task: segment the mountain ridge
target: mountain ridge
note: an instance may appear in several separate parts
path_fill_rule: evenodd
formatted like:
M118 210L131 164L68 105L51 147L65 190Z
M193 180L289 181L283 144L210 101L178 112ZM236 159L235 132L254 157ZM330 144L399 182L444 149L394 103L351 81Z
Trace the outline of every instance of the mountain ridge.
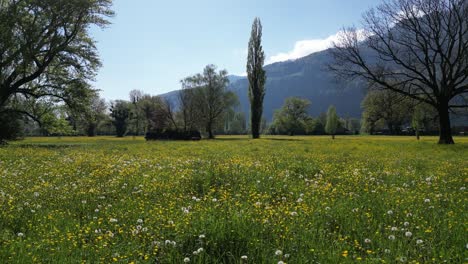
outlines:
M338 114L343 117L349 117L360 118L362 112L360 104L365 95L363 85L356 81L345 83L338 81L336 77L330 72L326 70L326 66L333 61L328 49L310 54L304 57L292 60L270 64L264 67L267 76L266 89L266 93L264 103L264 116L267 121L271 122L275 110L281 108L286 98L294 96L305 98L312 102L308 112L313 116L317 116L325 112L330 105L334 105L337 109ZM229 75L228 78L230 82L228 89L234 92L239 97L239 106L237 110L245 113L249 117L250 108L248 94L248 84L247 77L243 76ZM179 90L159 95L177 105L177 95Z

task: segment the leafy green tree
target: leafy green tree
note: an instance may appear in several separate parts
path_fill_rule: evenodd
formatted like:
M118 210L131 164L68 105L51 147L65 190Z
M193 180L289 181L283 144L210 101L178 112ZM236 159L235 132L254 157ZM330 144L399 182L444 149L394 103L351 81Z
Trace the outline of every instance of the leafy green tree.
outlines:
M231 134L239 135L246 134L247 130L247 120L244 112L236 112L234 115L233 119L231 122L229 132Z
M414 107L411 119L411 125L415 133L417 140L421 139L420 138L420 132L430 128L433 123L437 122L438 115L436 111L429 105L425 104L419 104Z
M89 105L84 113L84 123L86 135L90 137L96 136L99 127L101 123L105 120L107 107L105 100L96 95L92 99Z
M339 125L339 118L336 112L336 108L332 105L328 108L327 115L327 116L325 128L326 133L332 135L332 139L335 139L335 135Z
M290 135L300 134L300 133L304 134L306 130L306 122L309 118L307 111L310 105L310 101L306 99L302 99L297 97L290 97L285 100L283 107L276 112L275 111L273 122L277 130L277 132L281 134L286 133Z
M127 128L128 126L131 108L131 104L129 102L121 100L118 100L112 103L111 102L110 114L113 119L113 123L115 127L116 131L117 137L124 137L127 132Z
M260 129L263 112L263 104L265 93L266 74L263 68L264 62L264 53L261 42L262 34L262 26L259 18L255 18L252 27L248 48L247 69L247 73L249 84L249 96L251 108L251 126L252 137L255 139L260 137Z
M44 0L40 1L32 0L23 0L19 1L1 1L0 12L0 112L16 112L30 116L34 115L26 109L11 108L11 102L14 98L21 97L31 100L47 100L51 102L60 101L70 105L76 105L84 97L88 96L91 88L88 83L95 75L100 65L95 43L89 35L89 28L93 26L104 27L109 24L106 18L114 15L110 8L112 4L112 0ZM5 130L6 123L1 123L0 130Z
M180 109L178 113L179 120L181 120L182 126L185 132L194 130L197 125L197 117L195 99L195 91L194 87L198 87L197 80L193 79L193 77L188 77L182 80L181 79L182 90L178 92L178 97Z
M354 134L358 134L360 130L361 127L361 123L359 119L353 118L346 118L343 123L344 123L344 128L348 130L350 133Z
M3 111L5 112L0 112L0 128L1 126L0 133L0 145L5 144L6 144L6 140L13 140L19 138L23 135L22 130L23 132L23 126L21 120L21 116L19 113L15 112L11 112Z
M227 86L229 82L226 70L222 70L217 73L215 65L207 65L202 74L198 74L188 78L186 80L187 89L193 89L193 107L196 112L197 119L196 122L199 127L203 127L208 134L208 138L213 139L214 135L213 131L219 123L226 112L238 103L237 97L234 93L227 90Z
M131 116L133 121L134 127L134 132L133 134L134 138L139 134L140 122L141 115L140 114L140 101L143 97L143 93L141 91L137 90L132 90L129 95L130 95L130 101L132 104Z
M410 121L412 109L412 102L407 98L397 93L386 90L381 90L377 91L369 91L361 104L364 110L363 115L363 120L367 126L366 131L373 131L377 122L381 121L386 124L390 134L397 134L401 132L402 125Z

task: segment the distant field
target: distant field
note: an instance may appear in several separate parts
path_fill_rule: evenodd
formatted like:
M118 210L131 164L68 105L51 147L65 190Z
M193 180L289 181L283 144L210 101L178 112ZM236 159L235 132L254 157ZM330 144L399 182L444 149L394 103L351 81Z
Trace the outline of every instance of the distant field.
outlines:
M29 138L0 148L0 262L15 263L184 263L184 259L193 263L350 263L360 261L367 263L462 263L468 261L467 226L468 138L456 137L454 146L438 145L436 137L423 137L419 143L412 137L390 137L338 136L336 140L325 137L267 137L256 141L243 137L222 137L213 141L187 142L145 142L141 137L118 139L113 137L79 138Z

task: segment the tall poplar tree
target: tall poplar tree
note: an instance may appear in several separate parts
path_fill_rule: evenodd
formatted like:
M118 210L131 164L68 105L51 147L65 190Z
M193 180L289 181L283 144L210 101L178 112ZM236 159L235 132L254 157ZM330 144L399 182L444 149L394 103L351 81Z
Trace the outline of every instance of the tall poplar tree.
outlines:
M336 109L332 104L328 109L327 113L326 122L325 131L332 136L332 139L335 139L335 135L339 124L339 117L337 116Z
M252 137L255 139L260 137L260 129L263 110L263 104L265 93L266 74L263 68L265 55L261 44L262 30L262 26L259 18L255 18L252 27L251 36L249 42L248 49L247 68L247 72L249 83L249 96L251 107L251 125Z

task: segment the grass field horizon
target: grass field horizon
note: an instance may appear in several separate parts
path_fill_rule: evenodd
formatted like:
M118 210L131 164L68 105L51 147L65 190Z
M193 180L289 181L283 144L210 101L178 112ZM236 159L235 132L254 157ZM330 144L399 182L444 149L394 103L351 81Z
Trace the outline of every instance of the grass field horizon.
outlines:
M0 148L0 259L8 263L184 263L352 263L360 261L364 263L462 263L467 260L466 219L468 167L468 137L454 137L456 145L437 145L437 137L423 137L418 142L414 137L374 136L338 136L334 141L328 136L267 136L255 141L245 136L221 136L214 140L145 142L143 137L73 137L51 138L35 137L13 142Z

